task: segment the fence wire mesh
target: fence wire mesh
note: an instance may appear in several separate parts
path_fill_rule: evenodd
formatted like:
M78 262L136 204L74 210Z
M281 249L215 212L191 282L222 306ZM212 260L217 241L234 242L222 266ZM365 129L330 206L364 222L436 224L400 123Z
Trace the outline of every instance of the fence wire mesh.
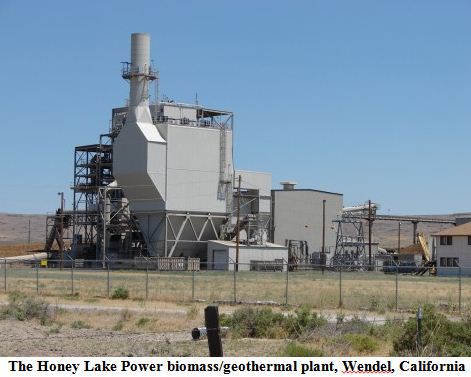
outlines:
M111 297L119 290L126 291L129 298L139 300L227 302L284 305L289 304L293 305L308 304L317 309L333 309L341 307L346 309L359 310L387 311L414 308L421 304L429 303L452 310L461 310L471 306L471 267L456 267L440 268L436 276L431 274L432 269L419 276L415 271L405 273L390 267L384 271L376 267L372 270L364 266L353 271L347 266L338 266L334 269L315 265L290 265L285 262L263 266L230 262L222 265L200 263L199 268L184 266L178 271L164 271L156 269L155 265L142 263L134 264L130 261L81 261L79 267L74 260L59 265L58 261L51 261L45 266L38 261L30 263L5 259L1 265L3 291L19 291L50 296Z

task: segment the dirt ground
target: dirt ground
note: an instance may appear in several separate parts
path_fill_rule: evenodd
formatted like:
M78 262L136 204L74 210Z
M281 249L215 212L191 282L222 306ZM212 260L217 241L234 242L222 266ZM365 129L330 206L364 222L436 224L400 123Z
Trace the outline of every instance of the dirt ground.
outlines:
M126 356L208 356L207 340L193 341L189 331L172 332L134 333L111 331L100 329L76 329L61 327L56 334L56 327L42 326L38 323L31 321L3 320L0 324L0 356L29 356L72 357L76 356L89 357L108 356L115 357ZM275 355L284 340L223 339L223 348L226 356L266 356Z
M36 319L21 321L14 319L0 319L0 356L49 356L53 357L76 356L88 357L109 356L208 356L207 339L194 341L191 336L191 330L195 327L201 326L204 322L203 306L156 303L144 306L133 301L67 302L47 298L49 302L50 321L42 324ZM228 356L275 356L286 341L280 340L246 339L229 339L223 339L224 353ZM7 296L0 295L0 307L7 306ZM227 312L233 309L222 309Z
M160 302L142 302L130 300L112 300L104 299L84 301L42 296L41 300L49 302L48 313L48 321L41 323L40 319L33 319L21 321L13 318L0 319L0 356L39 356L62 357L68 356L89 357L108 356L112 357L147 356L208 356L207 339L194 341L191 336L191 329L204 325L204 308L206 304L184 304ZM230 334L222 340L225 356L279 356L290 341L289 339L273 339L231 338ZM323 311L322 315L334 327L338 315L337 311ZM363 320L384 322L386 316L370 313ZM231 313L241 306L219 305L219 313ZM0 309L5 309L8 304L8 297L0 293ZM357 313L344 311L342 315L346 321L357 316ZM346 347L343 351L336 345L332 352L348 355L350 350ZM388 355L389 349L383 347L378 350L378 355ZM314 347L319 340L316 335L311 341ZM279 307L273 307L272 310L279 311L287 310ZM336 335L333 328L332 333L327 336ZM319 334L326 339L326 334Z

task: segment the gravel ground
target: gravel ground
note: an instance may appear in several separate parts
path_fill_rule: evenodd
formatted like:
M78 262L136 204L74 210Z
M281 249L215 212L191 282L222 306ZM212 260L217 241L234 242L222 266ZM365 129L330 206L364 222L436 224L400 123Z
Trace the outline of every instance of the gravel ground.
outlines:
M63 327L59 329L53 326L43 326L33 321L0 320L0 357L11 356L89 357L107 356L118 357L143 356L208 356L207 340L193 341L188 332L145 333L126 333L105 331L94 329L74 329ZM223 339L223 347L225 356L275 356L284 342L280 340L230 339Z

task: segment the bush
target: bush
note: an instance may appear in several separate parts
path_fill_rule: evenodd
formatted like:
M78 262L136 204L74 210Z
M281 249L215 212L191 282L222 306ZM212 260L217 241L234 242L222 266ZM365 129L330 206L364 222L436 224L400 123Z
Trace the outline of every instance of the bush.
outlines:
M436 312L432 306L425 306L423 311L421 349L417 348L417 320L414 316L401 326L399 333L393 343L394 354L398 356L446 356L450 357L467 356L471 356L471 321L452 322L443 315Z
M284 314L275 313L269 308L255 309L251 307L245 307L234 311L233 315L220 315L221 325L230 327L232 334L241 337L268 338L283 338L285 334L282 327L285 320Z
M247 307L235 310L232 315L220 315L221 325L230 327L232 334L242 337L265 338L284 338L288 336L294 337L298 337L305 332L318 327L326 323L326 320L318 315L317 313L313 313L309 307L302 307L298 309L294 315L285 316L284 314L273 312L271 308L258 308Z
M17 292L13 292L9 294L9 302L7 307L2 312L2 318L14 318L21 321L32 319L39 319L41 324L44 325L50 322L51 320L49 312L49 304L43 300Z
M324 356L321 350L315 349L308 347L296 342L289 342L285 347L282 352L281 356L292 357L320 357Z
M117 287L113 292L111 298L114 299L122 299L122 300L130 298L129 297L129 290L123 287Z
M290 335L300 336L302 334L306 332L322 326L327 323L326 319L316 313L312 311L311 307L307 305L303 305L295 311L295 315L289 315L287 318L288 331Z
M361 354L369 354L375 351L379 348L377 341L370 336L362 334L348 334L344 336L345 338L352 348L352 349Z
M144 327L146 325L150 322L150 319L146 317L142 317L136 322L136 326L140 327Z
M70 326L71 328L78 329L89 329L91 326L83 321L81 320L77 320L73 322L72 322Z

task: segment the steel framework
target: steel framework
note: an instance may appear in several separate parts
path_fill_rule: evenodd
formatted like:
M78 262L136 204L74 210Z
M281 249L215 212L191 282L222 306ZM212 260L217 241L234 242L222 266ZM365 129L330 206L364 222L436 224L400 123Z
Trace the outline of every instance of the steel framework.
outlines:
M109 257L118 257L129 256L130 251L135 251L138 255L142 254L144 247L142 240L137 233L137 224L130 213L127 202L120 187L113 186L114 178L112 174L112 144L115 133L101 135L99 144L79 146L75 147L74 169L73 202L72 223L73 231L72 256L93 257L98 260L104 260Z

